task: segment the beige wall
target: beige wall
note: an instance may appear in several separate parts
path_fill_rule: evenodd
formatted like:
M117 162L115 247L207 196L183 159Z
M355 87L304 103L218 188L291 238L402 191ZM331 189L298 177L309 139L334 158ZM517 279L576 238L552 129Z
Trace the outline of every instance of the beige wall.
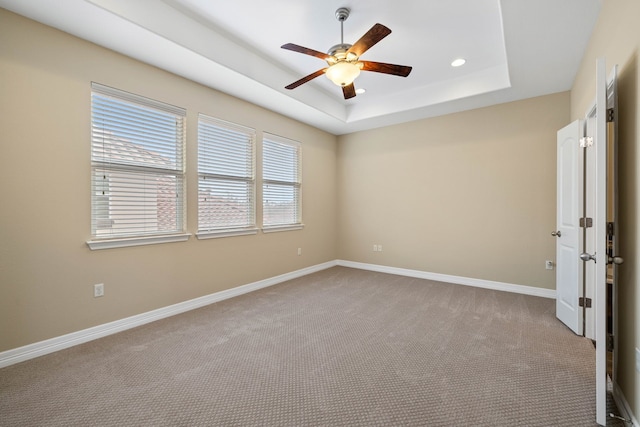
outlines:
M336 137L308 126L165 72L0 9L0 305L0 352L215 292L335 259L337 242L336 193ZM196 125L198 112L253 127L260 132L267 131L301 141L303 148L303 212L304 230L199 241L193 236L188 242L96 251L90 251L84 242L90 238L90 150L90 81L97 82L186 108L188 112L187 145L188 232L195 233L197 225ZM92 286L104 282L106 296L93 299ZM297 247L303 248L303 256L297 256Z
M545 260L555 260L555 242L550 235L555 226L556 131L569 122L569 96L567 92L343 136L339 138L338 166L339 180L339 243L341 259L551 289L555 289L555 271L545 270ZM382 244L383 252L372 252L373 244Z
M0 352L337 258L549 289L555 289L555 271L544 270L544 260L555 258L555 243L549 234L555 227L555 134L574 117L580 116L592 98L591 58L587 59L572 92L558 94L338 137L334 136L128 58L0 9L0 222ZM180 106L188 110L188 231L196 232L196 125L198 112L256 128L303 142L303 213L305 228L299 231L199 241L193 237L187 242L90 252L85 243L90 237L89 93L91 80ZM626 228L633 237L625 242L625 276L628 284L625 319L631 326L626 328L626 375L633 371L630 350L637 345L637 273L636 186L637 56L638 34L627 40L632 24L627 22L627 31L617 35L625 51L616 51L623 68L621 86L631 93L620 99L626 109L623 136L627 141L623 169L630 179L625 188ZM638 409L637 375L621 383ZM627 0L624 9L619 16L637 16L637 2ZM92 295L93 283L105 283L106 297L95 299ZM613 14L608 0L602 14L607 20ZM593 40L604 39L601 22ZM382 244L383 252L372 252L372 244ZM296 248L303 247L303 256L297 257Z
M607 73L616 63L618 67L619 121L619 189L620 217L618 222L619 230L620 254L626 260L619 270L618 288L619 292L618 372L616 380L636 416L640 415L640 375L635 369L635 348L640 347L640 294L638 290L640 275L638 268L640 260L640 231L638 227L640 187L640 178L638 174L639 155L638 146L640 139L638 133L640 89L640 74L638 70L638 59L640 44L640 26L638 22L640 15L640 2L636 0L605 0L601 12L571 92L571 115L573 119L582 118L595 98L595 64L598 57L606 57Z

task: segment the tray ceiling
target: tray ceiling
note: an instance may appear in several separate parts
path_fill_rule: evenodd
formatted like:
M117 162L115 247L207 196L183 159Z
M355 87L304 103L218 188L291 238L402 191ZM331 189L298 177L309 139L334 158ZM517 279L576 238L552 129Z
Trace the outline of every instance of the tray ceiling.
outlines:
M227 1L193 0L61 0L52 3L38 0L0 0L2 7L95 43L335 134L341 134L563 91L570 89L601 6L600 0L395 0L327 0L322 2L311 0L241 0ZM362 71L354 85L367 91L349 100L343 99L341 88L321 76L291 91L283 87L327 65L321 59L281 49L281 45L290 42L323 52L340 42L340 24L334 15L338 7L348 7L352 12L344 24L344 43L353 43L377 22L389 27L393 32L362 55L362 59L412 66L414 71L406 78ZM450 65L455 58L466 58L466 64L457 68Z

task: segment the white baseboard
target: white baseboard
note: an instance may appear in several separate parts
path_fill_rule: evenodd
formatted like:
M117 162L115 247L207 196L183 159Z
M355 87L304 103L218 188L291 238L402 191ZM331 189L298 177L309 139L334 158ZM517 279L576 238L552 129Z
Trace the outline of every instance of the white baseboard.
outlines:
M106 336L201 307L283 282L336 266L337 261L331 261L270 278L218 292L151 311L64 335L6 351L0 353L0 368L38 357Z
M541 297L556 299L556 291L554 290L514 284L478 279L434 273L422 271L364 263L340 260L337 260L337 265L342 266L397 275L412 277L469 286L509 292Z
M619 387L617 383L613 382L613 391L612 393L613 397L621 416L626 419L631 420L633 427L640 427L640 425L638 421L634 415L622 391Z
M451 283L530 295L551 298L555 298L555 291L546 289L490 281L386 266L341 260L334 260L281 275L236 287L140 314L79 331L9 350L0 353L0 368L38 357L152 322L227 299L333 267L337 265L353 268Z

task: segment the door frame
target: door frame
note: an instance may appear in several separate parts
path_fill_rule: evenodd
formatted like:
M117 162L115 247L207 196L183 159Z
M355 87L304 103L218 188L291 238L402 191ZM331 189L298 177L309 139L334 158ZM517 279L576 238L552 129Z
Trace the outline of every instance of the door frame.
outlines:
M607 351L606 338L607 328L606 309L607 299L606 284L608 259L606 251L607 241L607 145L607 89L606 62L604 58L598 58L596 62L596 91L594 148L593 152L594 162L593 204L595 208L592 212L594 226L591 230L594 245L588 246L586 252L592 253L595 263L592 283L586 282L594 288L593 314L595 318L596 359L596 423L605 426L607 421L606 406L607 375L606 362ZM589 189L588 180L585 184L585 189ZM588 192L584 197L588 197Z
M607 161L608 172L607 177L607 201L608 205L607 212L607 221L613 223L612 247L607 249L611 251L608 256L616 257L620 254L619 249L619 215L618 172L618 149L619 145L618 126L619 114L617 86L618 68L617 63L612 69L607 80L607 109L613 109L613 115L607 125L608 156ZM611 307L613 344L611 351L613 364L611 374L611 380L615 384L617 380L618 349L618 294L617 290L618 280L618 264L613 262L610 269L612 282L611 299Z

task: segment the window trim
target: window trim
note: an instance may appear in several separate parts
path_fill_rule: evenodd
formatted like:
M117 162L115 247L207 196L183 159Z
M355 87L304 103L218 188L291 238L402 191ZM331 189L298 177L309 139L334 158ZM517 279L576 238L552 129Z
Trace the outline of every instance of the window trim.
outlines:
M228 229L220 230L200 231L196 233L198 240L202 240L228 237L248 235L256 235L259 229L255 227L251 228L246 228Z
M289 231L293 231L300 230L304 228L304 223L296 223L298 224L284 225L263 226L262 231L264 233L269 233Z
M144 166L130 166L125 163L121 164L113 164L93 160L93 129L91 133L91 180L96 170L102 168L111 168L115 170L142 172L147 169L151 172L164 172L180 177L181 197L180 209L175 213L175 223L180 229L152 234L145 234L122 236L100 236L94 234L94 209L95 189L92 181L91 186L91 238L85 242L90 250L96 250L145 245L185 241L189 239L192 234L187 232L186 224L187 216L187 194L186 187L187 183L186 164L186 110L179 107L139 95L131 93L97 83L91 81L91 108L90 115L92 122L94 118L94 107L93 98L94 94L115 98L120 101L134 104L140 106L159 110L182 118L180 124L182 137L176 149L180 151L181 160L179 169L148 168Z
M196 235L199 240L204 239L218 238L254 234L258 234L256 208L257 200L256 177L256 158L257 134L256 130L250 127L223 120L199 112L198 117L198 127L197 146L198 150L197 159L197 175L198 187L197 210L198 222ZM239 224L227 226L213 226L203 227L200 223L200 182L202 177L220 180L236 182L243 182L249 185L251 190L249 207L251 215L249 223L245 225ZM201 145L201 125L208 125L223 131L237 132L239 134L248 136L250 145L250 176L243 177L205 172L201 170L201 159L200 155Z
M299 230L305 227L302 218L303 199L302 160L302 146L301 142L263 131L262 140L262 191L261 195L262 199L262 229L263 233L268 233ZM279 185L286 184L296 188L298 192L297 197L298 206L296 208L298 214L296 220L298 222L279 224L274 224L264 225L264 206L265 202L264 193L264 185L270 183ZM297 161L297 181L293 182L287 182L276 180L264 179L264 149L265 141L267 141L296 147L298 156Z
M165 243L180 242L186 241L191 237L192 233L185 233L181 234L157 235L151 236L137 237L133 237L110 239L90 240L86 242L91 250L98 250L146 245Z

